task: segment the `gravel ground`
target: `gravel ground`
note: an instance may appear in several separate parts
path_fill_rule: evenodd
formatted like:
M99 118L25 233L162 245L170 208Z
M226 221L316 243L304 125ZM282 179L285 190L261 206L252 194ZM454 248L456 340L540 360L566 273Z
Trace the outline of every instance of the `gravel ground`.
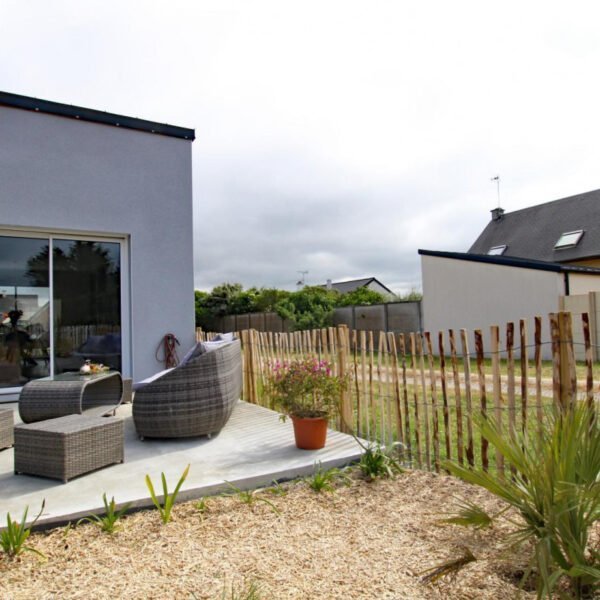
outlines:
M470 498L495 511L501 506L489 495L454 478L414 470L391 479L368 483L353 476L350 484L339 483L335 492L314 493L304 481L284 485L289 492L282 497L265 491L255 493L255 499L266 498L276 506L279 514L266 502L243 503L238 496L209 498L207 511L201 513L192 501L174 507L174 521L163 527L157 511L149 510L126 516L120 531L111 537L88 523L68 530L61 528L33 534L28 543L48 556L44 562L29 552L14 560L0 554L0 599L50 598L209 599L238 598L254 584L260 588L260 599L478 599L511 600L518 596L518 587L509 575L517 558L509 557L514 564L502 566L496 558L503 525L479 532L435 522L456 503L453 497ZM427 585L420 583L423 572L439 563L460 556L467 545L479 560L468 565L455 579ZM522 598L535 598L533 593L523 593Z

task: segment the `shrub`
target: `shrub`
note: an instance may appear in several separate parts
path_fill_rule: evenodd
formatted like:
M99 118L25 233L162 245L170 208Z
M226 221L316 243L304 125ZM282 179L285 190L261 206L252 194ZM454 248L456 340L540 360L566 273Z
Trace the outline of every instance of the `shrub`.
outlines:
M470 483L483 487L519 512L522 524L513 536L513 542L530 542L534 545L530 568L524 579L536 569L538 598L551 595L561 581L568 585L572 598L590 597L600 582L600 552L590 544L590 533L592 526L600 517L600 428L594 410L583 403L563 413L557 408L550 414L541 435L529 441L521 435L506 438L493 420L480 420L479 427L482 434L517 472L505 477L478 469L470 469L448 461L444 466L453 474Z

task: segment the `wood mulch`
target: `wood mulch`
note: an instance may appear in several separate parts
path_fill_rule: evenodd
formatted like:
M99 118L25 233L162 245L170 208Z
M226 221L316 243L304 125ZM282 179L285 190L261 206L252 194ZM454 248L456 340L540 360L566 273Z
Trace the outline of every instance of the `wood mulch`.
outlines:
M200 599L243 598L242 592L255 584L260 590L259 598L266 599L490 599L514 599L518 594L518 584L512 577L518 559L511 555L509 564L502 564L498 558L504 524L481 532L436 522L455 505L455 496L479 502L491 511L499 510L500 504L486 493L451 477L410 470L392 480L363 481L354 474L350 484L339 483L335 492L314 493L304 481L285 484L289 492L282 497L265 491L256 492L253 504L244 504L238 496L209 498L207 511L201 512L194 501L175 505L173 522L163 526L156 510L147 510L127 515L120 531L111 537L90 524L33 533L28 543L48 556L44 562L28 552L13 560L0 553L0 599L94 598L155 599L179 598ZM461 555L466 545L479 560L466 566L456 578L427 586L420 582L424 570ZM280 514L259 498L266 498L276 506ZM528 592L521 597L532 598L536 595Z

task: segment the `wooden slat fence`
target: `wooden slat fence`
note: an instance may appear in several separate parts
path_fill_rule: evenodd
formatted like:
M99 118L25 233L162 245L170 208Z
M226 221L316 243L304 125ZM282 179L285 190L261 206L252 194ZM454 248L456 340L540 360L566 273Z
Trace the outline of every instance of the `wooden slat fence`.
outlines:
M240 332L244 357L244 400L271 408L272 402L265 390L264 381L275 361L287 362L310 354L331 361L335 373L350 374L351 384L340 400L340 415L333 427L385 445L400 442L404 460L417 467L441 471L446 459L497 470L502 474L511 467L498 452L490 453L488 441L479 434L475 422L479 415L496 417L504 435L515 437L519 432L526 438L540 434L542 422L552 404L565 407L579 399L598 405L598 395L594 388L600 369L593 361L587 314L580 315L574 323L569 312L548 314L546 329L540 316L533 321L534 341L528 344L526 320L490 328L490 348L484 348L484 331L450 331L399 334L350 330L345 326L300 332L278 333L247 330ZM582 328L586 360L576 364L573 343L573 328ZM542 362L542 345L552 345L552 361ZM201 333L198 339L211 338Z

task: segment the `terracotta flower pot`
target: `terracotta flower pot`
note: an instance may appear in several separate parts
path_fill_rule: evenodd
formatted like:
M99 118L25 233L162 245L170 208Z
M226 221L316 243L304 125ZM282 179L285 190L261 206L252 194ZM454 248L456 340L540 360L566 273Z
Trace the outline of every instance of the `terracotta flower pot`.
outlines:
M293 423L296 445L300 449L314 450L323 448L325 446L327 431L327 418L323 417L299 417L290 415Z

